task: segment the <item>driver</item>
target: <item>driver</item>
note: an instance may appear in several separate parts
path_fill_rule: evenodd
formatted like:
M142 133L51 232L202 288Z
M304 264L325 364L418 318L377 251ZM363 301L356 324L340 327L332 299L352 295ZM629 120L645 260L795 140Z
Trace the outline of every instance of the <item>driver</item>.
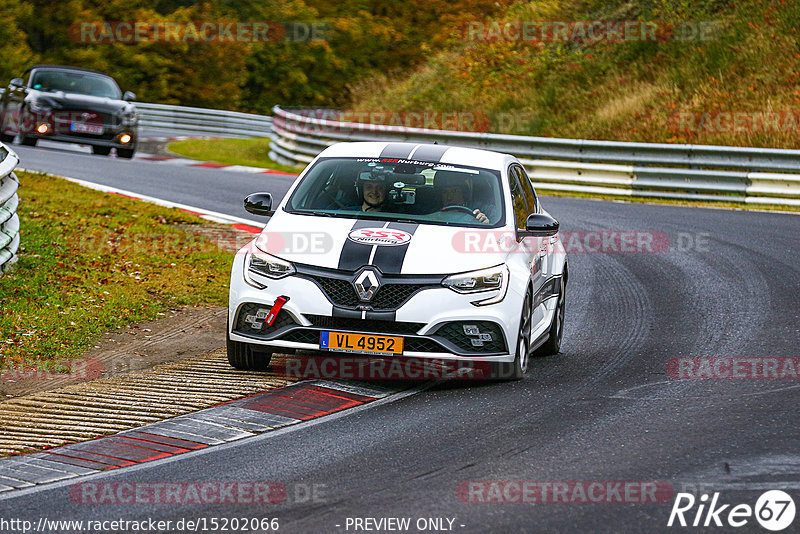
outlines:
M468 208L479 222L485 223L489 223L489 217L477 208L472 209L468 204L471 199L469 178L462 174L449 171L438 171L434 178L434 188L439 191L441 197L443 209L446 209L451 206L456 206Z
M368 212L369 211L383 211L386 206L387 198L387 194L389 187L382 172L383 168L376 168L367 176L361 175L356 181L356 188L359 197L362 201L361 206L352 206L347 208L348 210Z

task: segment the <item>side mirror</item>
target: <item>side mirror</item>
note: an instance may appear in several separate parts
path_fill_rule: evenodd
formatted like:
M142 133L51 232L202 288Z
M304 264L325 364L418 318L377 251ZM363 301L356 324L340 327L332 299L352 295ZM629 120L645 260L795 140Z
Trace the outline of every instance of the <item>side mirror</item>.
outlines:
M17 88L23 88L24 86L24 82L22 78L15 78L10 81L10 86Z
M526 236L541 237L553 236L558 232L559 226L559 222L548 215L542 214L532 214L527 217L525 231L522 233Z
M252 214L264 216L271 216L275 213L272 207L272 197L270 193L260 192L262 193L254 193L246 197L244 201L244 206L245 210Z
M136 97L136 96L133 92L129 91L125 91L123 95L123 100L126 101L130 102L135 101Z

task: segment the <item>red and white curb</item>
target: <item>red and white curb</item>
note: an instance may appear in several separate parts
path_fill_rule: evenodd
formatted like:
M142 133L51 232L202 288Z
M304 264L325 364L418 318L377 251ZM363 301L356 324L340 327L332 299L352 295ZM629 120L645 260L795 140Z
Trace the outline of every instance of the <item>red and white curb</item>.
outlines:
M221 404L211 408L145 425L113 435L79 443L53 448L46 451L15 456L0 460L0 494L26 488L167 458L247 438L364 405L380 399L388 400L395 395L405 396L402 390L370 384L350 383L317 380L302 382Z

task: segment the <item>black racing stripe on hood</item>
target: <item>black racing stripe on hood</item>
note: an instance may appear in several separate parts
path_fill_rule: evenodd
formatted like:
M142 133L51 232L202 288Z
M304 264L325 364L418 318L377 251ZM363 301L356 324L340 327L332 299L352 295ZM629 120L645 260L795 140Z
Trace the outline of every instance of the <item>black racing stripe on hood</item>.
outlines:
M413 159L419 161L439 162L445 153L451 147L439 145L421 145L413 155Z
M383 274L401 274L403 262L410 244L410 242L405 244L397 246L378 246L373 260L372 265L378 267ZM419 225L414 223L393 222L388 225L388 229L394 229L401 230L413 235Z
M369 258L372 250L372 245L368 245L355 242L348 238L346 238L341 250L338 265L338 269L353 271L369 262ZM379 227L383 225L380 221L366 220L357 220L350 231L372 227Z
M411 143L389 143L382 151L379 157L384 158L394 158L407 159L417 144Z

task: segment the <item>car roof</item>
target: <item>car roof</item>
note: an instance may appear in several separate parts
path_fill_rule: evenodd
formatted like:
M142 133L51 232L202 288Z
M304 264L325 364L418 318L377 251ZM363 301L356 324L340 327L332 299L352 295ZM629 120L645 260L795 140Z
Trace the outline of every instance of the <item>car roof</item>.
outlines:
M35 69L62 70L70 70L83 72L97 74L109 77L111 76L101 72L93 70L80 67L68 66L60 65L38 64L39 65L34 65L28 68L25 72L28 72Z
M502 170L513 157L507 154L486 150L445 145L424 143L367 142L344 142L332 145L321 152L319 157L385 157L415 160L419 153L419 160L430 161L498 170Z

